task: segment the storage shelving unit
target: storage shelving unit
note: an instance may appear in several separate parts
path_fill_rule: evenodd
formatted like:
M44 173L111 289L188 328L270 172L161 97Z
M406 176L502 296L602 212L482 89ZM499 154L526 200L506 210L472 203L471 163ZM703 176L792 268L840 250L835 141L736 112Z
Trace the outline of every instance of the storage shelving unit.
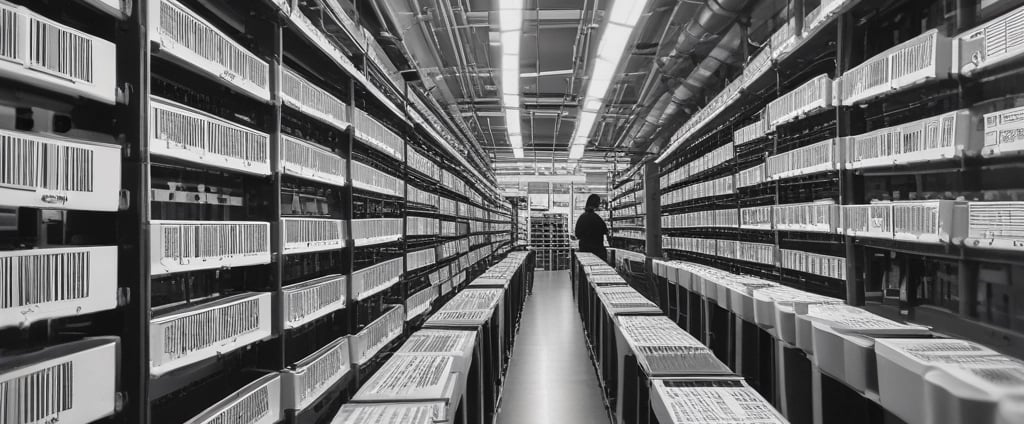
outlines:
M62 62L0 68L0 77L13 95L0 102L0 112L37 123L4 129L0 152L28 144L56 146L71 154L58 157L42 148L38 157L2 157L50 165L62 181L4 181L0 193L4 226L0 231L0 260L14 272L37 266L77 266L81 272L53 282L79 297L59 305L41 299L27 315L4 305L0 311L4 356L27 354L32 361L65 357L78 369L116 370L99 378L73 377L91 384L68 393L40 393L41 406L54 396L67 396L73 408L40 412L70 422L82 422L167 423L222 417L238 401L273 399L253 404L274 421L314 422L332 415L392 348L433 309L433 300L451 294L511 247L513 211L497 194L492 176L471 166L452 126L432 101L404 81L377 44L349 14L354 10L347 1L257 1L145 0L120 3L124 9L93 1L0 2L3 12L21 17L4 40L29 43L28 23L36 23L92 49L89 54L60 56ZM1 281L18 290L34 290L29 281ZM329 364L344 364L331 373L310 372ZM50 263L30 258L48 254Z
M662 246L665 256L840 299L881 315L925 325L1021 356L1024 352L1022 329L1011 316L1022 296L1011 288L1021 262L1019 225L1024 214L1024 204L1018 201L1019 182L1008 176L1020 167L1019 155L1013 154L1018 124L1008 124L1021 98L1020 49L996 47L1006 23L1024 15L1020 2L965 2L953 4L929 2L824 1L800 4L761 50L751 51L743 66L726 68L720 92L680 127L657 161L660 168ZM881 405L824 375L830 391L824 405L815 407L828 423L831 402L861 402L867 411L882 411ZM812 370L811 358L788 346L775 353L786 358L788 370ZM716 308L702 312L707 326L720 333L735 325ZM812 413L801 409L788 416L792 422L805 422ZM805 390L804 381L790 379L785 390ZM991 58L979 51L994 48ZM725 352L730 346L710 346Z
M560 213L531 214L530 221L530 247L537 253L536 260L537 268L545 270L558 270L567 269L570 245L567 215Z
M646 254L647 220L647 203L645 186L642 168L639 166L626 172L615 180L609 196L609 239L612 248Z

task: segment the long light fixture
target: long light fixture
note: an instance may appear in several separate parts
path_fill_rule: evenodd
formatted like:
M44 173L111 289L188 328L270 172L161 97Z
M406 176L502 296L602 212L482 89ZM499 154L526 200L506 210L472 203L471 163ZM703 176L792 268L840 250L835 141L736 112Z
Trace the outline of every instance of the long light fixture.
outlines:
M512 147L515 158L524 158L522 139L520 109L520 91L519 64L520 42L522 31L522 8L523 0L500 0L499 13L499 28L502 54L501 59L502 100L503 102L508 139Z
M569 160L578 160L582 158L598 113L603 105L603 100L612 81L616 70L624 54L633 29L646 7L648 0L614 0L608 20L601 38L591 72L583 106L579 113L570 148Z

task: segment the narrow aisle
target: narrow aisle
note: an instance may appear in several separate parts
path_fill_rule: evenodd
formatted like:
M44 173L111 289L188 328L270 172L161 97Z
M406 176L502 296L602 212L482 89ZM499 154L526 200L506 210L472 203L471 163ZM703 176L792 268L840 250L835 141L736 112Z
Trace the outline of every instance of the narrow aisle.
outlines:
M573 303L569 271L536 271L533 294L528 298L506 380L498 420L498 424L576 424L608 423L599 384L586 349L581 320Z

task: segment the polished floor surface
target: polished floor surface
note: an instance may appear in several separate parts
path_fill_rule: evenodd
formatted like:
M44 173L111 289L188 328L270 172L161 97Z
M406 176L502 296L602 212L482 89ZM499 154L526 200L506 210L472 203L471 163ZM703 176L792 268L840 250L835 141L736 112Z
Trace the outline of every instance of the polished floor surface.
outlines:
M505 383L497 424L577 424L602 424L608 422L598 381L586 349L581 320L574 305L568 271L536 271L533 295L528 298Z

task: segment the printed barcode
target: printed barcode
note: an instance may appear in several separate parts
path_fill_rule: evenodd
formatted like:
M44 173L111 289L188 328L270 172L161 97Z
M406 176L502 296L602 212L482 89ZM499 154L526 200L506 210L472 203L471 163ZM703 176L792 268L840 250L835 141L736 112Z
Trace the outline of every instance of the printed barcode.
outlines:
M8 257L0 258L0 309L10 308L43 303L85 298L89 296L89 280L90 271L89 252L69 252L64 253Z
M44 419L52 415L69 410L73 407L73 362L64 362L12 380L0 382L0 422L16 424L21 423L33 423Z
M0 133L0 164L4 165L0 177L0 184L65 191L89 192L93 190L94 182L94 152L89 149L46 142L4 133Z
M255 422L270 412L269 394L267 388L264 386L244 398L218 414L212 420L205 422L208 424L243 424Z
M30 54L30 64L39 66L52 72L71 79L89 83L93 83L93 44L91 39L79 35L42 21L31 19L30 24L31 31Z
M212 27L192 16L189 11L183 9L167 1L160 1L160 28L161 33L171 38L176 43L190 50L203 58L222 65L233 73L261 87L267 87L269 70L267 65L220 34Z
M164 352L172 359L186 356L191 352L211 346L220 341L230 339L257 330L260 324L259 305L259 299L253 299L239 303L213 309L174 319L163 328Z

